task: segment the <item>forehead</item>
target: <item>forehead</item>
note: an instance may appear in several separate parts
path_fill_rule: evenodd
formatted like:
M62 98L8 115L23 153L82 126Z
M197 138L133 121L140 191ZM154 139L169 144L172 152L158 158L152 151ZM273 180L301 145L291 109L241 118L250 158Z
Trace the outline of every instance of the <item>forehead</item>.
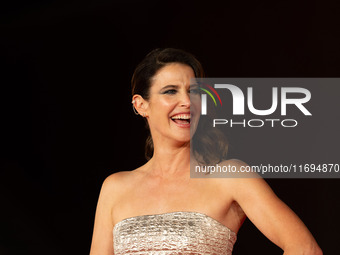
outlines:
M195 77L193 69L189 66L184 64L178 63L174 63L167 65L159 70L152 79L152 87L159 87L167 85L190 85L190 79Z

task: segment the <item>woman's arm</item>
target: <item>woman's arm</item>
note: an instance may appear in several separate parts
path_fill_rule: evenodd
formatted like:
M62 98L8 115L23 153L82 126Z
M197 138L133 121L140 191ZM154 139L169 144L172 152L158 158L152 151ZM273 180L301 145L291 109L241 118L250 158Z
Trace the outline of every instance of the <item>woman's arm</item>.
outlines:
M239 204L247 216L262 233L274 243L284 250L284 255L322 255L322 252L312 235L304 224L294 212L284 203L277 197L267 183L262 178L241 178L239 179L235 179L235 196L234 198ZM246 165L243 161L236 161L237 167L241 167L241 165Z
M94 227L91 248L90 255L114 255L113 246L113 230L112 215L113 195L115 194L114 187L114 183L115 175L110 175L112 176L107 177L102 186L99 197L96 211Z

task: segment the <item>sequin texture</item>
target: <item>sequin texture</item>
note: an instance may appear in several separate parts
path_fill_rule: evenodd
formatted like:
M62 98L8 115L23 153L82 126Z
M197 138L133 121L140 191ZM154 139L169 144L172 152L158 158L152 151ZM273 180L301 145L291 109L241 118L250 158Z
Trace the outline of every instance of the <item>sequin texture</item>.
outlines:
M236 242L236 234L228 228L216 220L204 214L195 212L174 212L170 213L138 216L125 219L119 222L115 225L113 230L114 240L114 255L145 254L155 254L159 255L178 254L190 254L231 255L234 243Z

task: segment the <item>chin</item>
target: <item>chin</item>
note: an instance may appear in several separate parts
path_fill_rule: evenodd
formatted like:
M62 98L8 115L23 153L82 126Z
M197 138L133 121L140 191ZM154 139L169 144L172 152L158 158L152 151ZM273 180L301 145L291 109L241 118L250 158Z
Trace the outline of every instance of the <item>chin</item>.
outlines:
M185 144L186 143L190 143L191 137L189 133L188 135L178 136L177 136L173 139L179 143L181 143Z
M179 140L184 143L190 143L191 139L192 138L189 137Z

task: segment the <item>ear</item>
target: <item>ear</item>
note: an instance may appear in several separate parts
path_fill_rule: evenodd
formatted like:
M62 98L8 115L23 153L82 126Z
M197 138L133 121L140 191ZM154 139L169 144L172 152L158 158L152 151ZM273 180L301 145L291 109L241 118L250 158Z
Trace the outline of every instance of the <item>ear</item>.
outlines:
M144 116L142 117L147 117L148 115L147 111L148 109L149 104L147 100L144 99L141 95L137 94L135 94L132 98L132 103L134 108L135 108L139 115Z

